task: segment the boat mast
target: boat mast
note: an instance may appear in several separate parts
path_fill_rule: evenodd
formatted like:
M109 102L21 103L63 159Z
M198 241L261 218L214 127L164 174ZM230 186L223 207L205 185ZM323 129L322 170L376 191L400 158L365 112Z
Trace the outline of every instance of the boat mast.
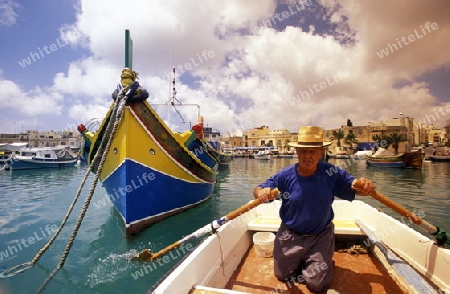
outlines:
M128 68L132 69L133 50L133 42L130 36L130 32L127 28L125 31L125 67Z
M200 113L200 106L197 104L184 104L176 98L177 91L176 90L176 68L172 66L172 60L171 56L172 48L172 41L170 42L169 57L169 63L172 68L172 84L171 86L169 82L169 98L167 102L163 104L161 103L150 103L153 105L171 105L175 110L181 119L182 124L187 123L179 111L176 106L196 106L198 110L197 116L197 120L199 121L201 116ZM170 124L170 107L167 107L167 123Z
M175 102L177 102L177 105L182 105L182 104L176 97L176 93L177 95L175 84L176 84L175 79L175 67L173 67L173 72L172 70L173 75L172 80L172 96L165 104L170 103L178 114L182 121L182 123L186 123L180 112L178 110L175 105Z

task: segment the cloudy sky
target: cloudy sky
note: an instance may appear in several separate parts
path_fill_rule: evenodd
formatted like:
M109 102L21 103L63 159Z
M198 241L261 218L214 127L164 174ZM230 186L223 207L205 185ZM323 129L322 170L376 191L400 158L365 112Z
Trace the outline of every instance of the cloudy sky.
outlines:
M154 104L165 120L176 129L184 128L182 122L195 122L197 107L179 107L182 119L173 111L157 105L166 103L171 96L171 68L176 67L177 99L184 104L198 104L207 125L226 133L235 133L266 124L272 129L287 129L295 133L301 125L314 124L328 129L343 126L349 117L355 126L403 115L441 127L450 119L450 1L442 0L427 2L420 0L377 1L337 0L230 0L224 1L184 0L127 1L107 0L47 0L45 6L38 1L0 0L0 132L13 133L32 129L60 131L92 119L103 117L111 103L110 95L118 83L121 70L124 66L124 31L130 29L134 46L133 69L139 72L140 84L150 92L149 102Z

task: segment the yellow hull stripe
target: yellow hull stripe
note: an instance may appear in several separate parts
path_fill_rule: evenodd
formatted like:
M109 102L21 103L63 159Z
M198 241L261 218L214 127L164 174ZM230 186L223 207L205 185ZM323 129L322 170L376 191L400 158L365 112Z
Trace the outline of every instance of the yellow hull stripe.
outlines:
M101 179L104 180L118 168L127 158L143 165L157 170L161 172L184 181L199 183L205 182L200 179L191 173L186 169L173 160L151 135L136 117L134 116L129 107L126 107L121 121L118 128L105 162L101 175Z

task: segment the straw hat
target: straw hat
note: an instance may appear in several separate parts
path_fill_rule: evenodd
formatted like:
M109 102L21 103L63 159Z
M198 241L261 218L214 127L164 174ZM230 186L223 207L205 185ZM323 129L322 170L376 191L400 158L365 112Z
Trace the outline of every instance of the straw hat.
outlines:
M302 126L299 131L298 135L298 139L297 142L289 142L288 145L294 147L323 147L331 145L331 142L324 141L323 138L323 132L322 128L315 126Z

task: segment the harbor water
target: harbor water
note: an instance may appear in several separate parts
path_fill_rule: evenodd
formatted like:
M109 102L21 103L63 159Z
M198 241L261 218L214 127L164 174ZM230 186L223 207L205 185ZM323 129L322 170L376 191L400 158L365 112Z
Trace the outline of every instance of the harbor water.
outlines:
M132 253L147 248L154 253L178 240L215 219L232 211L253 199L252 191L255 186L280 169L296 162L296 159L277 158L267 161L244 158L234 158L228 168L221 168L212 198L196 207L158 223L131 237L125 237L122 220L110 202L99 181L92 200L63 267L45 288L44 293L144 293L188 254L189 246L171 252L167 257L156 262L139 262L128 259ZM13 266L31 261L60 225L86 172L86 166L72 168L22 171L0 171L0 272ZM422 170L368 167L364 160L359 161L335 159L330 161L348 170L357 177L363 176L371 179L376 183L378 191L411 211L420 212L424 219L446 231L450 231L450 163L437 163L425 162ZM59 262L93 181L93 174L88 179L71 216L59 236L33 267L12 277L0 279L0 293L35 293ZM369 197L358 197L399 220L399 215ZM421 228L411 225L420 232L427 235ZM195 247L200 240L189 243ZM161 197L175 197L175 195L161 195Z

